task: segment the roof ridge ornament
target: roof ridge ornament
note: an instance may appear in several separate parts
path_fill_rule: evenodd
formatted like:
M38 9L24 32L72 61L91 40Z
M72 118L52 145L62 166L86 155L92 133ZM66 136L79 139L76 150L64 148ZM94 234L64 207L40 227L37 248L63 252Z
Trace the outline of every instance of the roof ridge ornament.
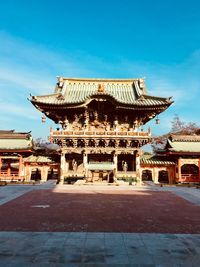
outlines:
M171 96L169 97L165 100L169 103L173 102L172 101L172 98L174 97Z
M140 101L144 101L145 99L143 95L141 95L138 100Z
M63 77L58 76L56 77L58 81L58 83L57 84L60 89L63 85L64 84Z
M57 99L60 100L65 100L65 99L62 93L60 93L57 95Z
M99 84L98 87L98 93L105 93L105 85L103 84Z
M143 90L145 85L144 86L145 81L143 80L146 78L139 78L138 82L139 80L139 86L141 90Z

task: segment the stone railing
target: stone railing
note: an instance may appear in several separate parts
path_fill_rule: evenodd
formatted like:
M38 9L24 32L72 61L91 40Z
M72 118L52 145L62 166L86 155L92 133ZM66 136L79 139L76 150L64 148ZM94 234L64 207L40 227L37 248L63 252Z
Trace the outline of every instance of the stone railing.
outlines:
M125 171L117 171L116 177L118 178L122 178L126 179L131 178L136 178L136 171L129 171L123 172Z

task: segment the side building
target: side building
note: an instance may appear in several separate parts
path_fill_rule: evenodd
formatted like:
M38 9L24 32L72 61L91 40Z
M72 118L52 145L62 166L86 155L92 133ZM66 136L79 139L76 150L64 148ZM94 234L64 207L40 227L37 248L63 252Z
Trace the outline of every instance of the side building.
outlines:
M140 174L143 180L152 180L156 183L168 183L172 184L177 183L200 183L200 135L171 135L168 139L165 148L161 151L157 151L157 155L146 157L141 158L141 167Z
M35 146L32 139L31 132L23 133L25 132L16 132L13 130L0 130L0 181L9 182L23 182L23 183L36 181L44 182L48 179L56 179L59 175L60 168L59 160L56 159L59 157L59 152L50 150L48 150L48 153L40 149L42 151L38 151Z
M181 183L185 182L198 183L200 182L200 136L196 135L171 135L169 138L164 152L168 158L172 159L176 164L175 177L175 181Z
M168 108L174 102L169 98L156 97L148 95L147 92L144 79L95 79L67 78L59 77L53 94L38 96L32 96L30 100L35 107L43 113L43 121L45 116L49 118L62 127L51 129L49 138L50 142L60 145L61 150L60 171L60 182L63 183L64 179L70 179L71 177L84 178L87 182L102 181L114 182L117 179L122 178L139 177L140 171L140 158L141 152L140 148L144 145L149 143L151 139L151 134L150 129L146 132L142 130L142 126L149 121Z
M31 155L33 150L33 144L32 137L30 132L25 133L23 132L16 132L13 130L0 130L0 180L7 181L22 181L25 179L24 170L24 158L25 158Z

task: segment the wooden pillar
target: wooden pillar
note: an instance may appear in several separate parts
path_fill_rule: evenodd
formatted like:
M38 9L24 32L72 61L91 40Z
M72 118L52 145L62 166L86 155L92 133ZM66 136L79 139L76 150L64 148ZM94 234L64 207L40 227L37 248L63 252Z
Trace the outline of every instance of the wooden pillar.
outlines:
M46 182L47 181L48 173L48 166L44 166L43 164L41 172L41 182Z
M86 166L88 162L86 161L88 161L88 157L87 153L84 153L83 156L83 162L84 168Z
M118 158L118 154L117 156L116 152L113 156L113 160L114 166L116 170L117 173Z
M174 166L170 166L167 168L169 180L169 184L174 184L175 182L175 170Z
M166 170L168 174L168 178L169 184L172 184L172 171L170 167L166 167Z
M19 178L22 178L23 174L22 171L23 173L23 159L21 155L19 155L19 165L18 174Z
M158 182L158 169L159 168L155 167L153 169L154 183L157 184Z
M181 158L179 158L178 161L178 181L177 182L181 181Z
M64 179L66 172L65 168L66 170L66 164L65 153L62 152L61 154L60 169L60 184L63 184L64 183Z
M136 176L137 180L139 180L140 185L142 182L142 177L140 177L140 157L139 150L136 154L136 159L135 160L136 164L135 162L136 166Z
M31 168L29 164L30 163L25 162L24 165L24 175L25 181L29 182L31 179Z
M88 162L88 155L89 154L85 153L83 155L83 166L85 173L85 178L87 178L88 174L87 166Z
M2 161L2 157L0 155L0 172L1 174Z
M9 176L11 176L11 164L10 159L8 159L8 163L7 174Z
M110 176L110 172L108 170L107 172L107 182L109 183Z
M113 156L114 170L114 174L113 172L114 178L113 176L115 182L117 179L117 175L118 167L117 169L118 163L118 155L115 153Z

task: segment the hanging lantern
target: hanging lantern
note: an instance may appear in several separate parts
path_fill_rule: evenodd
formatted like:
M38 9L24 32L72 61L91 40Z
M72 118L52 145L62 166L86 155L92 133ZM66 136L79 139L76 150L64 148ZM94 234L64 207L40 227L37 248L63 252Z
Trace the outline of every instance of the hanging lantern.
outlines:
M43 116L41 118L42 123L45 123L46 122L46 118L47 117Z
M160 124L160 120L157 116L156 120L156 124Z

